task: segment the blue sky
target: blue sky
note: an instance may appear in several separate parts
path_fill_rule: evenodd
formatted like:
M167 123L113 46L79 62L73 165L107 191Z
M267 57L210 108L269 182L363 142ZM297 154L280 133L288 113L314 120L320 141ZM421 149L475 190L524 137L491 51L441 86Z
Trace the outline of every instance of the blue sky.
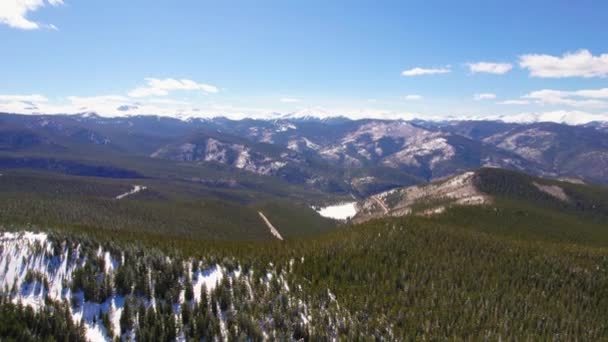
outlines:
M184 116L270 117L274 113L290 113L392 118L505 118L577 122L608 117L608 1L567 0L535 1L166 1L1 0L0 7L0 76L0 111L52 113L94 111L104 115L153 114Z

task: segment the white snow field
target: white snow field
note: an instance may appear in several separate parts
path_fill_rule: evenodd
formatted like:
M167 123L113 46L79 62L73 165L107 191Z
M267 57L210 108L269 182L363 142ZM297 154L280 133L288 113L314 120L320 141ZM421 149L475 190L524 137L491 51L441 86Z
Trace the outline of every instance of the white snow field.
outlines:
M356 202L349 202L347 203L343 203L322 208L317 211L321 216L338 220L345 220L349 218L354 217L357 211L356 206Z

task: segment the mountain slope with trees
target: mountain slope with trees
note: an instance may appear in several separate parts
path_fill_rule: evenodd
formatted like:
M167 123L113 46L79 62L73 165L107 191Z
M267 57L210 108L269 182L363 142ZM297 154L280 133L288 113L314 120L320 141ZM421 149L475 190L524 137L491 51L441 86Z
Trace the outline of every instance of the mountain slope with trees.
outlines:
M427 216L412 215L376 219L355 225L346 224L330 232L312 237L270 241L233 241L217 242L171 237L160 232L142 235L120 230L109 236L105 231L66 226L49 234L3 233L0 243L0 279L5 284L3 293L6 310L15 310L8 301L43 308L45 296L67 301L75 326L83 319L86 336L136 336L141 340L212 337L268 339L382 338L390 340L425 339L529 339L602 340L608 336L608 248L608 234L603 217L608 196L605 188L544 180L504 170L484 169L477 171L472 180L494 201L480 206L449 206L444 212ZM554 185L568 195L568 203L558 197ZM20 266L21 262L31 266L32 272Z

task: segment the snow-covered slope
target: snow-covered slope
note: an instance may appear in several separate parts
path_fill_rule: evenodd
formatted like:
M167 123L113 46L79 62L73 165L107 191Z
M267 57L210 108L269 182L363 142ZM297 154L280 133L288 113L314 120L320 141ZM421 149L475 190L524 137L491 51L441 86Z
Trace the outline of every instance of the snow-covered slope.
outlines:
M86 301L82 291L73 291L71 287L74 273L88 264L88 256L82 253L81 246L77 245L73 248L65 244L58 244L49 239L48 234L27 232L17 233L7 232L0 235L0 285L3 290L12 294L12 300L37 309L45 305L46 298L58 301L68 300L78 304L71 306L72 317L77 322L84 321L87 335L91 341L109 340L104 327L97 323L100 319L99 314L109 312L114 331L120 331L119 321L125 300L123 296L114 294L102 302ZM197 299L200 299L200 289L204 285L208 291L212 291L222 279L226 272L220 266L216 265L207 270L197 271L193 277L193 286L197 294ZM113 276L121 263L120 256L112 256L110 252L99 247L95 256L104 260L104 274Z
M157 319L174 319L176 340L184 339L189 317L202 314L201 319L213 315L208 324L214 324L218 331L212 335L214 340L226 341L251 324L259 327L260 334L271 340L277 333L297 336L317 323L330 333L336 326L327 324L348 313L341 312L334 300L318 301L313 306L301 291L301 285L286 276L295 261L281 267L270 264L262 273L249 268L246 272L233 260L224 259L224 264L212 263L204 259L182 259L161 254L155 250L135 248L123 249L112 246L107 248L87 239L61 238L44 233L24 232L0 232L0 295L7 296L13 303L21 303L38 311L49 301L67 301L73 321L83 323L89 341L108 341L117 336L136 338L137 333L149 330ZM278 295L288 301L280 305L294 315L275 325L273 318L274 302ZM243 310L242 314L252 322L236 322L229 317L236 317L238 310ZM149 321L139 314L144 311L156 318ZM298 332L290 331L297 326ZM334 308L328 311L328 305ZM166 311L170 307L169 317Z
M12 233L8 232L0 235L0 284L4 290L9 292L13 301L22 303L36 309L44 306L47 297L55 301L70 300L74 298L82 299L83 293L72 293L70 286L74 272L77 268L82 267L87 263L87 259L82 253L79 245L72 249L62 246L55 246L49 239L47 234L27 232L23 233ZM100 310L107 312L111 305L114 309L113 315L120 317L120 311L124 300L119 296L114 296L103 303L91 303L85 302L80 305L71 307L72 317L77 321L83 320L87 331L87 336L91 341L106 340L105 330L92 323L93 316L98 314ZM111 273L118 262L112 259L107 252L100 249L98 254L108 261L106 272Z

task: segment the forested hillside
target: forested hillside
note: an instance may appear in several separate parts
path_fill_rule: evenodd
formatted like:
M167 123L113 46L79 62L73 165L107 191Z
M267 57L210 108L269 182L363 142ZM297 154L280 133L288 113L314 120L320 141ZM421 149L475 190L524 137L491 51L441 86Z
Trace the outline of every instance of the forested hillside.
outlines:
M486 168L426 184L390 191L365 200L360 208L368 208L366 219L337 222L322 218L304 202L284 203L269 195L268 200L242 201L254 192L224 189L214 193L207 187L192 188L177 182L170 185L148 179L122 181L13 170L0 176L3 231L0 236L0 310L5 313L0 321L0 334L20 341L53 337L65 340L201 340L307 340L372 338L389 340L426 339L532 339L599 340L608 337L608 205L608 191L602 187L538 178L515 172ZM275 239L265 220L277 227L285 240ZM214 197L199 200L204 192Z
M382 338L388 340L429 339L525 339L602 340L608 336L608 242L605 225L583 210L565 210L552 206L551 197L529 196L518 190L510 200L497 198L496 202L482 206L454 206L440 214L429 216L412 215L374 220L358 225L347 225L316 237L263 242L214 242L118 231L113 235L76 227L46 234L3 233L1 240L0 278L4 287L2 310L16 311L10 302L31 305L47 320L53 321L53 316L40 310L45 298L67 302L76 334L81 328L89 338L136 337L140 340L171 340L175 338L272 339ZM565 190L570 197L579 194L581 203L594 203L596 210L605 196L605 190L577 186ZM488 180L515 175L482 170L476 182L485 182L487 193L498 197L501 182ZM43 337L44 331L29 327L32 334ZM523 193L528 201L515 200Z
M232 181L228 179L210 184L201 182L193 183L176 180L141 179L114 179L60 175L50 173L19 170L11 170L0 174L0 223L7 225L30 225L61 228L68 226L92 230L102 230L107 232L126 231L142 234L147 233L165 234L172 237L186 237L199 240L261 240L274 238L257 212L263 212L285 237L309 236L333 229L337 223L319 216L309 204L334 197L318 193L302 191L268 181L264 183ZM141 188L137 192L131 193L136 186Z

